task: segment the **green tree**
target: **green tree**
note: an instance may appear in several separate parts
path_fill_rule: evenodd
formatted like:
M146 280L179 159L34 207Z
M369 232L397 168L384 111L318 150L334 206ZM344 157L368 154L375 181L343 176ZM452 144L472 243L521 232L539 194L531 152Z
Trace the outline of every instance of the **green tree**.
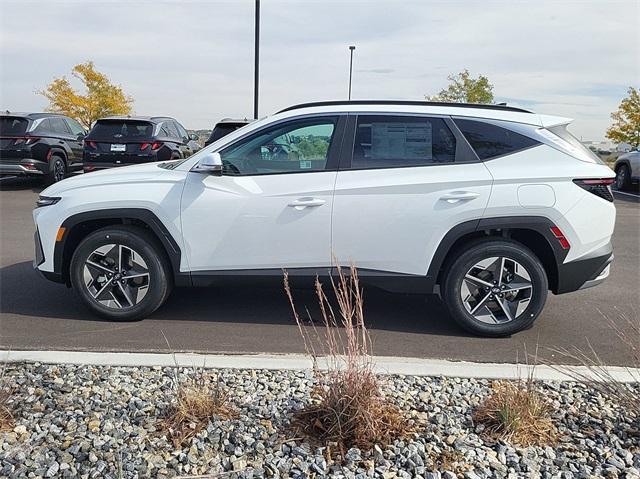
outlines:
M611 114L611 118L613 119L613 123L605 134L607 138L620 143L627 143L636 148L640 147L640 92L635 87L629 87L628 92L628 97L623 99L620 104L617 111Z
M493 92L493 86L489 81L487 77L480 75L476 78L472 78L469 71L467 69L456 75L452 74L448 76L449 84L447 88L440 91L437 95L431 96L426 96L427 100L434 101L462 103L476 103L487 104L492 103L494 99Z
M131 114L133 98L125 94L121 87L112 83L105 74L96 71L92 61L76 65L71 72L84 86L85 93L75 91L66 77L56 78L43 90L37 92L49 100L47 111L62 113L77 120L86 128L90 128L94 121L102 117L112 115L122 115Z

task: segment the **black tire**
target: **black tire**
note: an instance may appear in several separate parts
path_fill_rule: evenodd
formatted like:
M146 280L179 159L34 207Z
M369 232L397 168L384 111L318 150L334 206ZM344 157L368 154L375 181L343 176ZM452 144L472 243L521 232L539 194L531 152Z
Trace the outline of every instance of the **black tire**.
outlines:
M500 337L510 335L530 327L541 312L545 304L548 290L548 280L544 269L540 261L533 252L523 245L514 241L499 239L483 239L471 243L462 250L458 250L455 256L446 268L441 292L445 305L453 319L466 330L477 335L492 337ZM492 324L479 320L466 309L462 296L463 283L468 272L481 261L493 257L504 257L517 262L525 269L529 276L532 288L529 301L524 310L510 321ZM495 308L499 304L490 300L486 303ZM491 288L485 287L481 295L491 292Z
M46 185L50 185L62 180L66 177L67 173L67 166L64 158L56 153L50 157L49 163L49 171L45 174L44 181Z
M616 168L616 173L615 184L617 189L621 191L629 189L631 185L631 180L629 168L625 163Z
M110 320L117 321L132 321L142 319L151 314L163 304L171 292L172 286L172 277L166 256L156 238L143 229L138 227L126 225L104 227L92 233L82 240L74 252L70 266L70 277L73 288L88 308L96 314ZM84 280L85 264L90 255L98 248L109 244L121 245L132 250L141 257L146 265L149 275L147 281L146 293L138 303L133 305L127 304L120 297L123 307L109 307L96 300L90 291ZM97 286L111 282L109 280Z

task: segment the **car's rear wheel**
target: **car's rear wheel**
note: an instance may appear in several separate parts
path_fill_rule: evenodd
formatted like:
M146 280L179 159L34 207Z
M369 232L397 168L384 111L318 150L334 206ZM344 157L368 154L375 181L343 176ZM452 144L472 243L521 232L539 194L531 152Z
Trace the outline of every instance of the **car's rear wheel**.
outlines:
M44 178L46 184L50 185L62 180L66 177L66 164L64 158L58 155L52 155L49 161L49 169Z
M530 327L542 310L546 301L548 282L544 269L540 261L531 250L518 243L504 240L482 240L471 244L450 263L445 273L442 293L445 304L453 319L465 329L475 334L486 336L506 336Z
M103 228L87 236L78 246L73 255L70 266L70 276L72 285L87 307L96 314L111 320L124 321L141 319L151 314L164 303L171 290L171 273L160 246L154 237L141 228L123 225Z
M616 175L615 182L617 190L627 190L630 186L630 174L628 166L622 163L616 170Z

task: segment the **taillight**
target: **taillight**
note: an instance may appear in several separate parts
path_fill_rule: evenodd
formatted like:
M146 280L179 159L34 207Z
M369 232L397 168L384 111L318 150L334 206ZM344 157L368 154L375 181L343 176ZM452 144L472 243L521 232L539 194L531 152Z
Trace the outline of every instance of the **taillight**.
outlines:
M611 189L611 186L614 182L614 178L603 178L601 179L574 179L573 182L577 185L593 194L602 198L613 203L614 199Z
M151 144L147 143L142 143L140 146L140 150L144 150Z
M156 150L160 148L163 144L162 142L155 142L151 145L151 149L154 150Z
M85 139L85 145L91 147L89 148L96 149L97 147L97 143L94 141L86 141Z
M570 244L569 242L564 235L564 233L556 226L554 226L550 228L552 233L558 241L563 250L569 250L570 248Z

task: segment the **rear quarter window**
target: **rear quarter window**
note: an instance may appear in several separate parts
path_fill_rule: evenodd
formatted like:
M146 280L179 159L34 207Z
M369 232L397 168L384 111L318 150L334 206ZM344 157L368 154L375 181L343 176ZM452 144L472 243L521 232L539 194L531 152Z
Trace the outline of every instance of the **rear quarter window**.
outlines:
M494 125L480 121L461 119L458 118L453 120L481 160L485 160L513 153L542 144L536 140L510 130Z

